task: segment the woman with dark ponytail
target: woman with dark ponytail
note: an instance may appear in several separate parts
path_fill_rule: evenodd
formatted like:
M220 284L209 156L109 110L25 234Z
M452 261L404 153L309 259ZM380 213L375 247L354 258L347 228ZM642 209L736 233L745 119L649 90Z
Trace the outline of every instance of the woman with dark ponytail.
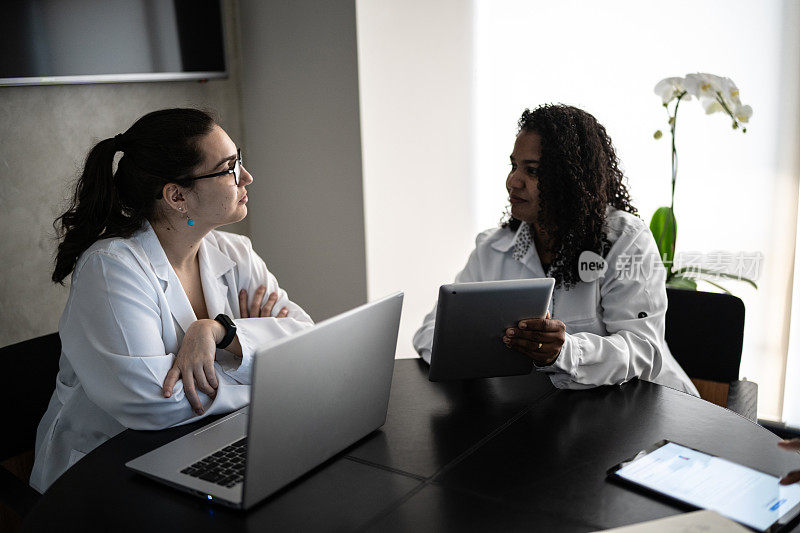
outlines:
M194 109L166 109L143 116L126 131L98 143L90 151L68 210L54 222L60 238L52 279L59 284L71 276L69 297L59 324L62 352L55 392L38 429L31 485L42 492L75 461L125 428L160 430L205 415L225 413L245 406L249 399L250 370L255 349L314 324L308 315L282 290L246 237L216 230L221 226L242 220L247 214L247 186L253 181L234 142L207 112ZM120 152L122 156L114 169L114 160Z

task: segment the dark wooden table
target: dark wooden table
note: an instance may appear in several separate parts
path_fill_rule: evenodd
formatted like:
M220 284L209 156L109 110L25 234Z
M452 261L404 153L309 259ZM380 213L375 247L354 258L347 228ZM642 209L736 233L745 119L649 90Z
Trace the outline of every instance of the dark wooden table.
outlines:
M799 455L776 449L777 436L734 413L672 389L641 381L584 391L556 390L545 375L534 373L527 376L431 384L427 379L427 367L417 359L396 361L387 423L375 432L246 513L218 507L135 474L124 467L125 462L190 431L198 424L157 432L125 431L90 453L54 483L24 522L24 531L82 530L101 528L117 531L449 531L480 530L513 531L592 531L673 515L685 510L605 481L606 469L664 437L776 475L800 467Z

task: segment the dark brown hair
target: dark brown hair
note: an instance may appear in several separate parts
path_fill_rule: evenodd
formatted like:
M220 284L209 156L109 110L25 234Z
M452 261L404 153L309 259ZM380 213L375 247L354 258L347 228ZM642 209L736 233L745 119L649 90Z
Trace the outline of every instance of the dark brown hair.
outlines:
M52 280L60 284L74 269L80 255L97 240L113 237L129 237L142 226L145 220L157 218L156 207L164 185L187 177L203 161L198 139L212 131L216 121L208 112L195 109L164 109L147 114L138 120L125 132L97 143L88 154L82 173L76 184L69 208L53 222L59 241ZM116 153L121 151L123 154L114 172L113 161Z

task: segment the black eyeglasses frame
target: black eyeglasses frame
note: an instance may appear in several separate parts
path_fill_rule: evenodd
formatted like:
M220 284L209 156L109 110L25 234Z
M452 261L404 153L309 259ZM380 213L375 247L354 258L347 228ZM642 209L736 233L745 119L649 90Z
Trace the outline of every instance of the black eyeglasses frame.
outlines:
M194 181L202 179L216 177L234 173L234 180L237 187L240 181L241 169L243 165L241 151L240 147L237 151L237 157L234 164L234 168L210 174L193 177L182 178L175 181Z

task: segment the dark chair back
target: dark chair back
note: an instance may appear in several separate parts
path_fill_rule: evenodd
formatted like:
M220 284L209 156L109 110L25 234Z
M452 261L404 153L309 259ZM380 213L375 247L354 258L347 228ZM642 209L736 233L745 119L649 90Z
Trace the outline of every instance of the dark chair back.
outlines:
M0 364L8 377L0 393L0 399L7 408L5 413L3 437L0 441L0 459L3 463L0 469L0 524L19 524L21 519L30 511L39 499L39 494L29 486L28 481L33 463L33 453L37 428L55 388L61 350L61 344L58 332L0 348Z
M61 344L58 332L0 348L0 363L8 378L1 390L2 405L8 406L4 420L4 435L0 442L0 461L34 448L37 427L47 407L55 387L56 377L58 372Z
M729 294L713 293L667 287L668 307L666 315L666 340L671 352L690 378L726 383L738 381L742 350L745 310L742 300Z

